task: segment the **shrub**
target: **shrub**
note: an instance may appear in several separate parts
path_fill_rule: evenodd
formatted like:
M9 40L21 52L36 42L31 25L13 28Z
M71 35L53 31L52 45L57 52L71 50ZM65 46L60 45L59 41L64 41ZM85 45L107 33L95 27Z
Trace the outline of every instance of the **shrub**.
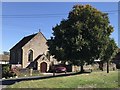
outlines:
M120 69L120 63L118 64L116 64L116 68L119 69Z
M11 71L14 72L18 77L20 73L20 68L16 66L17 67L12 68Z
M5 77L5 78L17 76L15 75L17 74L10 69L10 65L8 64L4 64L6 65L2 65L2 78Z

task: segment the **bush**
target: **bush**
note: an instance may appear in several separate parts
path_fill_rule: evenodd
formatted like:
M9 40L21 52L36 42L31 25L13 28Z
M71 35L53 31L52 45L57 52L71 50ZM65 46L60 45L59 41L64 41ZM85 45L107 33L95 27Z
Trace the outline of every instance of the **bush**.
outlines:
M120 69L120 64L116 64L116 68L119 69Z
M16 73L11 71L8 73L8 77L12 77L16 76Z
M2 65L2 78L5 77L5 78L17 76L15 75L17 74L10 69L10 65L8 64L4 64L6 65Z
M20 68L16 66L17 67L12 68L11 71L14 72L18 77L20 73Z

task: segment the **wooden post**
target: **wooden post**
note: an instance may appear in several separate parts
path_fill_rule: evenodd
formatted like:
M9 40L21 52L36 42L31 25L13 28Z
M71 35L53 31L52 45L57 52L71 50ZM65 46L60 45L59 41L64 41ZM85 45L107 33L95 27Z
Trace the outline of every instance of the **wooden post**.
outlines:
M55 76L55 66L53 66L53 76Z
M32 76L33 69L31 67L30 70L30 76Z

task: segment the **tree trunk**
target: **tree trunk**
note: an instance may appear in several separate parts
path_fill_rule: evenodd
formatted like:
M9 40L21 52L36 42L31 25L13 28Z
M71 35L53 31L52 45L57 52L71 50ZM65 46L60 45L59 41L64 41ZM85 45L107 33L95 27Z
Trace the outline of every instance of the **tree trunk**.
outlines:
M107 73L109 73L109 61L107 61Z
M81 71L79 72L83 73L84 71L83 67L84 65L83 60L81 63Z
M102 63L102 72L103 70L103 61Z
M83 65L81 65L81 72L84 72Z
M103 71L103 62L100 62L99 65L99 69Z

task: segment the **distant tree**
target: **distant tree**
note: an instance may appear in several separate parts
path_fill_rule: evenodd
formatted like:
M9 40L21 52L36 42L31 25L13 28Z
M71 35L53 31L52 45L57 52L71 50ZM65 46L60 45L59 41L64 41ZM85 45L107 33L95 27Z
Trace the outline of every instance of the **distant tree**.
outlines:
M3 51L3 54L6 55L10 55L10 53L6 51Z
M118 48L114 40L115 39L111 39L107 41L106 40L107 44L106 47L101 56L103 56L101 58L102 62L107 62L107 73L109 73L109 63L115 56L117 54Z
M109 19L106 13L103 13L95 8L89 5L75 5L71 11L70 11L67 19L63 19L59 25L57 24L53 29L53 36L47 43L49 47L50 54L53 55L58 60L65 61L63 62L68 61L72 63L73 64L82 66L81 67L81 72L83 72L84 71L83 66L85 63L89 64L93 63L94 60L100 58L103 52L107 46L107 42L106 41L111 37L109 37L112 32L113 32L113 28L110 24Z

